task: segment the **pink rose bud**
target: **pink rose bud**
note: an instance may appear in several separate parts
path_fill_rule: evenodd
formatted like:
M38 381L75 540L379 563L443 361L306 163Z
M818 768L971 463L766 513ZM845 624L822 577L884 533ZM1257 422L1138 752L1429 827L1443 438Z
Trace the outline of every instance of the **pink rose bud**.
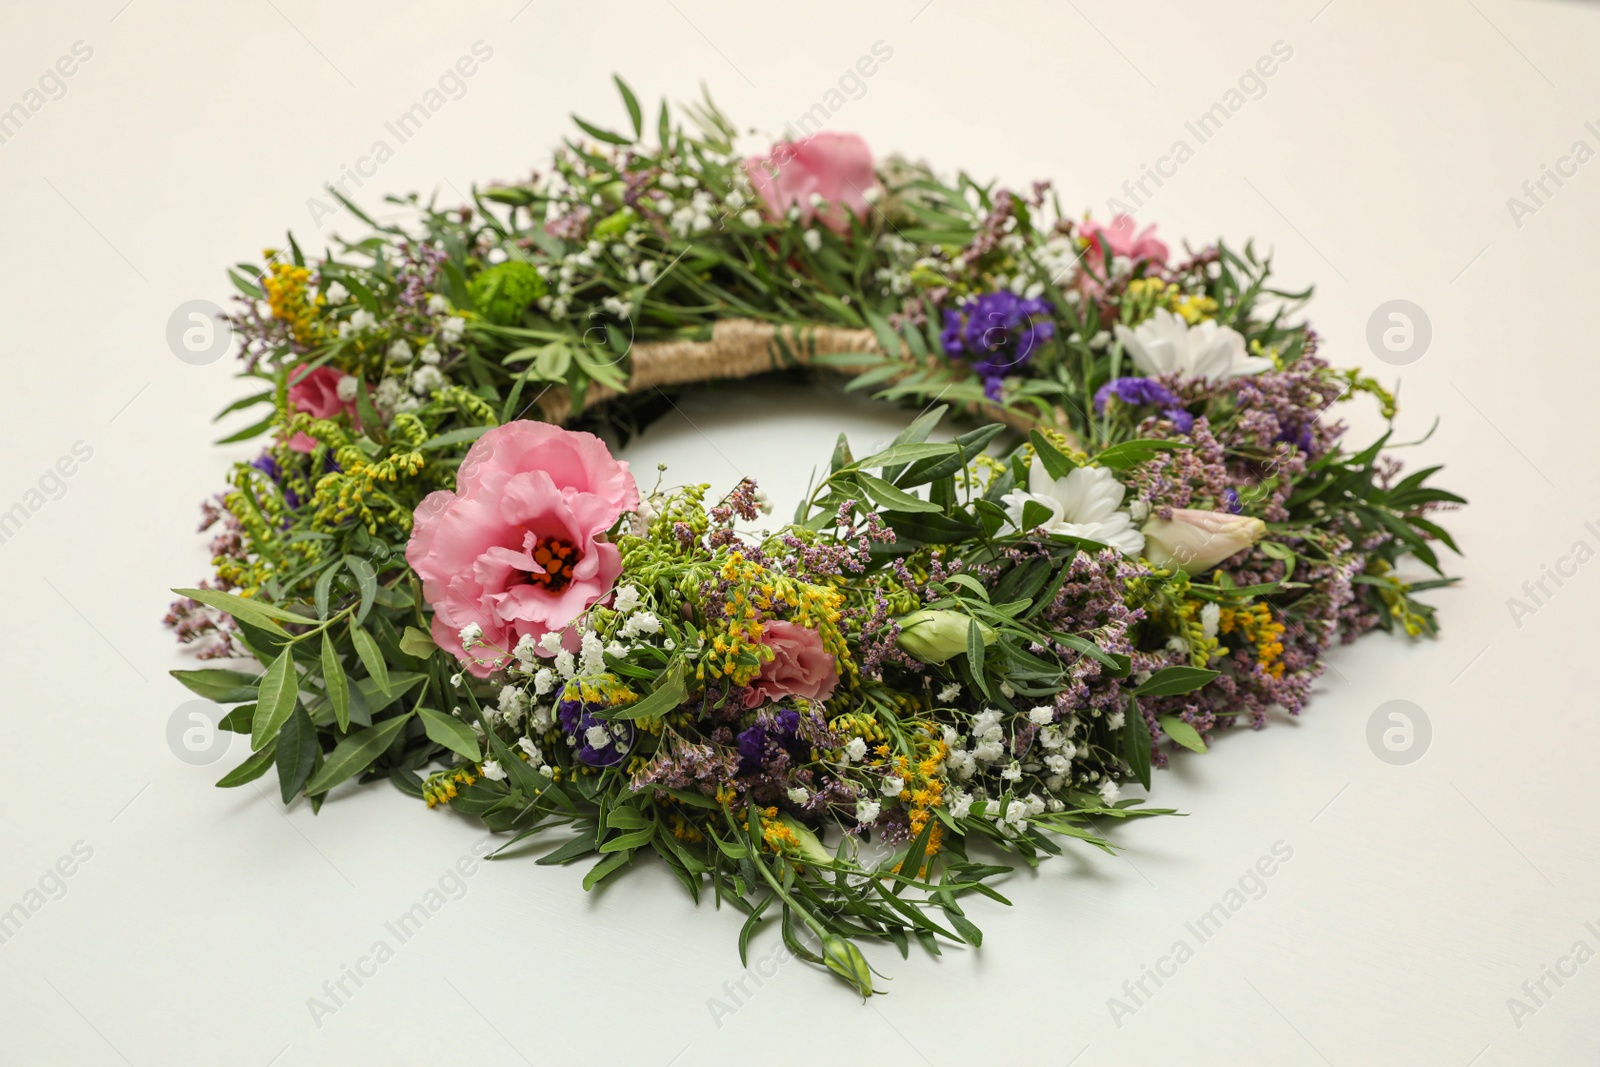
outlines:
M1222 512L1187 509L1172 509L1170 519L1151 518L1141 528L1146 540L1143 556L1157 566L1177 566L1192 574L1207 570L1255 544L1267 531L1261 519Z
M834 657L825 649L821 635L815 630L783 620L765 622L761 642L774 652L773 658L763 663L758 676L752 683L745 696L745 707L752 708L793 696L821 702L831 697L840 680Z
M333 367L325 365L309 371L305 365L301 365L290 372L288 396L289 407L295 412L304 412L318 419L335 419L342 414L350 417L356 428L360 428L353 391L346 387L351 396L348 400L341 394L340 387L351 376ZM315 449L317 442L306 434L298 432L289 442L290 449L298 452L309 453Z

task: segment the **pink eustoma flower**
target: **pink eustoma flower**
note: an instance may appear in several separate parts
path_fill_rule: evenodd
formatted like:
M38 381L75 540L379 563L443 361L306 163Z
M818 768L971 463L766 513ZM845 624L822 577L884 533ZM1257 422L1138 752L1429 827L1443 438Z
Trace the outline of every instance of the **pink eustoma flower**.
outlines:
M1159 265L1165 265L1169 255L1169 248L1154 236L1155 224L1150 225L1142 231L1137 231L1135 219L1131 215L1120 213L1114 216L1109 226L1090 220L1080 226L1080 233L1094 249L1093 256L1102 257L1108 246L1112 255L1133 260L1143 259Z
M860 219L868 210L867 191L877 184L871 151L863 139L853 134L825 131L799 141L777 143L766 157L750 157L744 162L753 188L761 197L771 218L784 219L790 206L798 208L802 220L809 223L816 216L837 233L848 232L850 212ZM812 195L820 196L825 203L814 207Z
M826 651L820 634L815 630L782 620L765 622L761 642L774 652L773 658L763 663L759 674L746 693L744 701L747 709L794 696L825 702L832 694L840 681L834 657Z
M569 648L576 645L568 628L582 612L610 593L622 566L619 551L606 535L624 512L637 510L640 496L626 463L614 459L600 438L542 423L519 420L486 432L470 449L458 472L456 492L435 491L420 503L405 557L423 581L423 595L433 609L432 636L438 645L455 655L476 677L488 677L525 636L537 642L548 633L562 634ZM466 650L460 631L474 624L482 629L482 643Z

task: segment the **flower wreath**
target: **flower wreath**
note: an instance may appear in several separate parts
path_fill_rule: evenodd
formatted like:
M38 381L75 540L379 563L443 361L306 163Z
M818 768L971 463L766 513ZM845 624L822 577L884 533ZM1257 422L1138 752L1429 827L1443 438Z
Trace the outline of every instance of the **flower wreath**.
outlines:
M676 127L663 103L652 148L636 97L619 81L632 132L583 127L541 175L475 192L474 206L442 211L409 197L410 229L357 214L373 232L311 262L294 243L234 272L244 375L262 388L227 410L262 405L267 416L226 441L268 435L261 457L232 468L229 489L205 506L216 575L175 604L166 622L205 659L251 657L265 669L174 671L192 691L233 707L222 726L249 736L253 754L217 784L232 787L276 769L283 799L321 804L341 782L386 779L406 794L480 818L492 831L553 844L540 863L591 860L585 890L654 854L698 901L704 891L747 912L739 951L760 922L775 919L788 948L866 994L874 987L860 941L981 943L969 910L1013 855L1032 866L1071 837L1110 851L1098 828L1159 812L1121 794L1181 747L1201 752L1219 729L1302 709L1326 648L1376 628L1431 635L1435 614L1412 595L1448 579L1406 581L1394 569L1408 555L1438 573L1435 545L1456 546L1428 514L1461 501L1380 452L1390 436L1352 453L1324 409L1364 392L1392 419L1395 399L1374 380L1329 365L1293 309L1309 295L1269 288L1269 262L1218 244L1180 257L1126 215L1104 223L1066 218L1043 181L1020 193L873 156L859 137L827 131L741 159L731 126L707 100ZM595 431L626 437L661 409L664 388L806 366L851 374L847 387L924 409L887 449L858 458L841 436L824 476L787 526L750 533L769 505L755 484L643 489ZM972 427L934 441L948 414Z

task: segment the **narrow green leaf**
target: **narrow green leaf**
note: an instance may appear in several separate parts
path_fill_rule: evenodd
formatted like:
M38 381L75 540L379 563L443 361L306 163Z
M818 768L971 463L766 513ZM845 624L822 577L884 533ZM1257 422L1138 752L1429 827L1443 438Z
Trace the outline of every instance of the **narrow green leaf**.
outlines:
M237 767L225 775L215 783L217 788L233 788L261 777L274 762L275 758L276 741L274 740L260 750L255 752Z
M1178 695L1199 689L1219 675L1219 671L1187 666L1169 666L1156 671L1143 683L1134 689L1135 694L1143 696L1165 696Z
M349 680L329 632L325 630L323 634L321 657L323 676L327 693L334 711L335 719L341 732L348 732L350 723Z
M375 568L366 560L355 556L344 556L344 562L357 581L361 599L359 607L353 621L358 624L364 621L370 609L376 594L377 585Z
M304 708L297 706L278 734L275 761L278 773L281 797L285 804L289 804L298 793L310 774L319 749L316 730Z
M389 674L385 660L375 640L367 631L352 620L350 626L350 631L356 652L371 677L385 694L389 693L391 687Z
M884 508L904 512L943 512L942 508L938 505L906 492L883 480L861 471L856 473L855 477L872 497Z
M199 670L173 670L168 673L198 695L220 704L224 704L255 700L261 676L227 669L203 669Z
M582 884L583 890L588 891L629 861L632 855L631 851L621 851L602 858L584 877Z
M623 99L631 120L636 139L642 135L642 110L636 97L627 84L618 76L614 75L614 81Z
M409 655L422 659L427 659L439 648L428 633L408 625L405 630L398 644L401 651Z
M426 707L417 707L417 712L423 722L426 735L433 741L461 755L475 763L481 761L483 757L475 734L471 728L461 721Z
M322 795L346 779L364 772L388 747L395 737L411 718L410 712L389 719L351 735L339 743L323 765L305 785L307 795Z
M279 730L292 714L297 702L298 675L294 666L292 652L286 649L268 668L261 680L257 706L252 725L252 748L259 750L276 736Z
M1158 718L1162 729L1176 743L1195 752L1202 753L1207 752L1207 747L1197 730L1189 723L1174 715L1168 715Z
M247 620L263 628L284 633L275 621L282 621L303 625L314 626L317 621L257 600L249 599L218 590L178 588L173 591L239 618Z
M1151 745L1149 730L1136 699L1130 696L1125 714L1124 731L1124 756L1133 774L1146 789L1150 789L1151 777Z

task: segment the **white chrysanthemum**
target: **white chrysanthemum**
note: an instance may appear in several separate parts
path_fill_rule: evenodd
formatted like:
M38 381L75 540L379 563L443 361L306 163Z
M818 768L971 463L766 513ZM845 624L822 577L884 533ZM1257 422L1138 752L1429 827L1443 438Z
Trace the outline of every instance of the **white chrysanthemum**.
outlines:
M1174 312L1156 308L1152 317L1133 329L1117 323L1115 333L1137 368L1147 375L1175 374L1185 378L1199 378L1217 382L1260 373L1273 367L1270 359L1249 355L1243 335L1210 319L1191 326Z
M506 773L496 760L487 760L481 766L481 770L484 777L493 781L502 781L507 777Z
M1114 547L1128 556L1136 555L1144 548L1144 535L1134 526L1130 515L1120 509L1126 490L1109 469L1098 467L1077 467L1060 478L1052 478L1036 456L1030 464L1028 491L1016 490L1001 497L1011 523L1019 530L1023 529L1025 506L1032 502L1048 510L1044 519L1025 528L1041 527L1048 533L1084 538Z
M857 821L864 824L870 823L877 819L881 809L878 801L867 799L861 799L857 801L856 814Z
M333 281L328 287L325 293L326 300L329 304L336 305L341 304L349 298L349 291L340 281Z

